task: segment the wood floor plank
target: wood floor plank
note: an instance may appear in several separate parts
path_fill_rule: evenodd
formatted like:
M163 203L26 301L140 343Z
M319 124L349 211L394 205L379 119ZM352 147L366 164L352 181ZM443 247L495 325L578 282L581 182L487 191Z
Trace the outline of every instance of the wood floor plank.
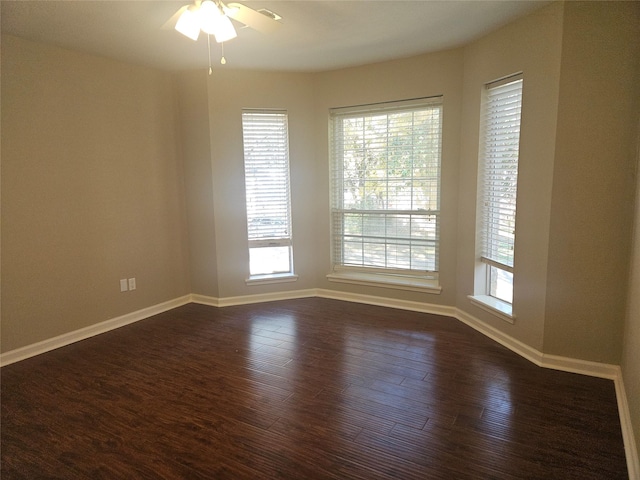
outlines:
M627 473L613 381L539 368L453 318L318 298L219 308L190 304L110 332L1 368L0 474L3 480L43 478L86 479L141 478L188 479L453 479L624 479Z

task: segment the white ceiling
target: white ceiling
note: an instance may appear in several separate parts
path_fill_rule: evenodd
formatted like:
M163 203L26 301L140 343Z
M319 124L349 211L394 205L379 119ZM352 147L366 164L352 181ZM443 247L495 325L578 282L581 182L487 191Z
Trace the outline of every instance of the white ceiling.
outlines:
M317 0L278 0L258 1L248 0L241 3L255 9L266 8L280 15L282 25L275 33L263 34L237 24L238 37L225 44L226 67L297 71L319 71L377 62L460 46L489 32L548 3L540 0L503 0L495 1L375 0L341 1ZM82 1L28 0L1 0L1 30L5 33L133 63L169 70L206 68L208 63L207 40L203 34L196 43L171 29L161 29L162 25L188 0L121 1L87 0ZM219 63L221 46L212 40L211 45L215 68L224 68Z

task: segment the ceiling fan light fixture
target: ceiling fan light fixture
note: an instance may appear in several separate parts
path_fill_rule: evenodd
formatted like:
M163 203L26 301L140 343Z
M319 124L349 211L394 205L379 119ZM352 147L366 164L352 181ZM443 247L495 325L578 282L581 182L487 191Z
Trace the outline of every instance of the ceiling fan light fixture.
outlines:
M223 11L221 4L217 4L211 0L204 0L200 6L200 27L205 33L215 35L216 41L220 43L236 38L237 34L230 20Z
M216 21L215 31L214 33L217 43L221 43L232 39L237 37L237 34L229 18L225 15L220 15Z
M217 5L211 0L204 0L201 4L199 9L200 19L200 26L202 30L206 33L211 34L215 34L217 23L219 18L222 14Z
M189 8L182 13L177 22L175 26L175 30L195 41L197 40L199 35L200 29L200 21L198 13L193 11Z
M184 5L164 24L163 29L168 28L173 25L175 30L195 41L199 38L200 29L206 33L206 37L209 54L209 74L211 74L211 36L213 35L216 41L222 45L222 54L221 63L225 65L224 48L224 43L238 36L232 20L263 33L269 33L275 31L280 25L280 16L266 9L256 10L239 3L231 3L227 6L222 0L192 0L194 4Z
M239 8L235 7L231 7L227 5L223 4L222 3L222 7L225 15L231 18L233 18L239 12Z

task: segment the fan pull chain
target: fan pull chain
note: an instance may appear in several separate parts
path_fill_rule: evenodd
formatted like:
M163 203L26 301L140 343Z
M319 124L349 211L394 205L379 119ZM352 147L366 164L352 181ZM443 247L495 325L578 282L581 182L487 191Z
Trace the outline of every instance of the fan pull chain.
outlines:
M224 42L221 43L222 55L221 60L221 64L224 65L226 64L226 59L224 55Z
M210 34L207 34L208 51L209 69L209 75L212 75L212 64L211 57L210 38Z

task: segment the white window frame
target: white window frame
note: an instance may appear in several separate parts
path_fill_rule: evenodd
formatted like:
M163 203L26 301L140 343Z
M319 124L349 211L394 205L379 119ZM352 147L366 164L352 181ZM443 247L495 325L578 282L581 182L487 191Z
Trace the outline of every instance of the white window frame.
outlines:
M523 88L523 74L519 73L486 84L484 88L481 111L481 124L478 169L478 208L477 212L479 229L478 242L479 257L476 264L476 294L470 297L473 303L511 323L516 319L513 310L513 293L518 177ZM499 281L493 275L500 275L509 277L511 281L510 291L501 294L491 288Z
M440 215L440 181L441 173L443 100L441 96L401 101L331 109L330 114L331 221L331 245L332 271L326 277L331 281L440 294L438 267L439 259ZM428 151L437 157L437 166L429 165L437 172L430 174L436 198L430 202L430 208L423 208L411 199L410 204L398 209L374 209L346 207L344 180L344 158L348 153L343 144L343 122L349 119L356 121L360 119L387 116L387 128L392 114L402 112L417 112L425 110L437 118L436 132L424 130L423 136L436 136L437 148ZM405 238L398 236L369 237L364 233L366 221L377 221L385 225L399 225L413 233L421 230L414 225L429 225L430 237L424 236L420 238L417 233ZM384 265L366 265L364 244L377 241L383 246L385 260L380 260ZM355 243L362 242L362 262L345 260L345 241L347 237ZM400 268L396 265L387 266L387 252L393 248L410 250L409 256L398 254L408 264L408 268ZM356 220L361 217L363 226L361 235L345 234L345 221L349 218ZM411 268L415 264L413 249L422 249L423 265L431 264L433 268ZM413 152L420 146L415 139L419 130L413 131L411 163L414 159ZM388 160L391 149L388 145L379 149ZM427 244L434 252L431 259L427 254ZM397 179L396 177L381 177L382 182ZM363 181L371 181L370 176Z
M271 283L294 281L298 278L294 273L292 225L290 191L290 172L288 126L288 112L284 110L252 109L242 109L242 116L247 234L249 257L249 276L246 280L246 284ZM261 248L288 248L288 268L276 271L252 271L251 263L252 253L257 254ZM278 175L273 175L274 170Z

